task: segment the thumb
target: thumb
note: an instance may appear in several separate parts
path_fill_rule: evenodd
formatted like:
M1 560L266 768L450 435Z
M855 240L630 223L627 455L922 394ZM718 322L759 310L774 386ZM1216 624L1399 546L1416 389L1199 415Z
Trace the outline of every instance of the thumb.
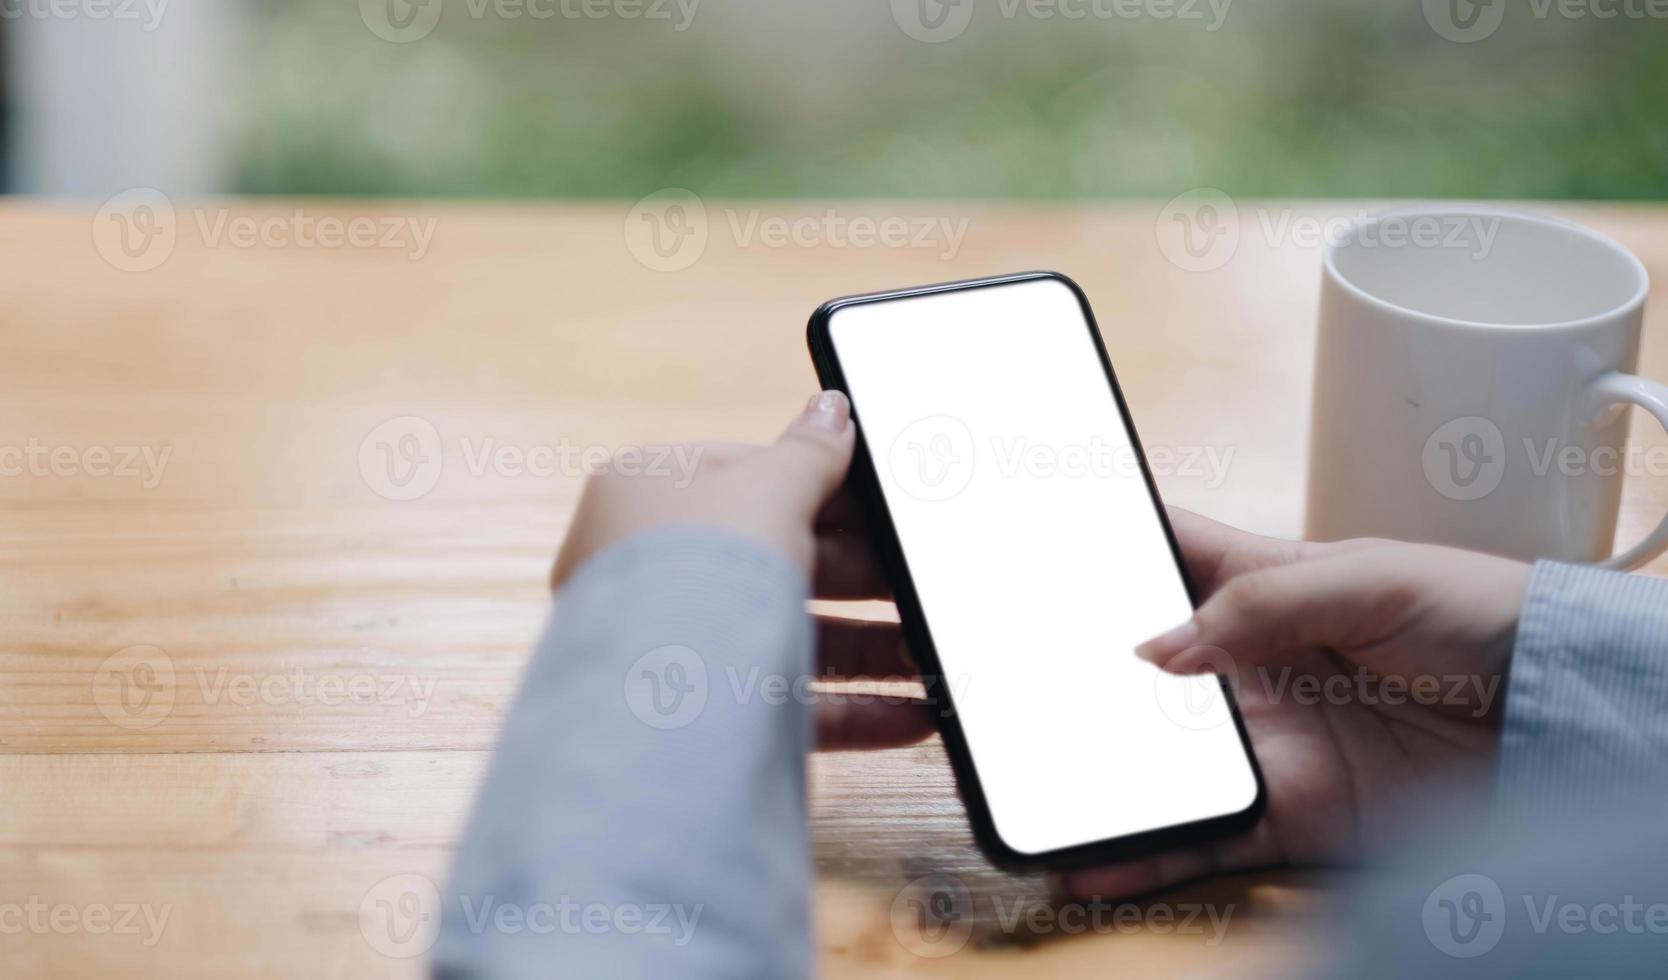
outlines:
M764 455L765 465L773 470L771 478L781 488L796 512L810 520L841 484L850 466L855 440L849 402L843 393L830 390L813 396L802 411Z
M1314 646L1335 647L1346 651L1364 646L1383 634L1387 622L1405 608L1408 591L1395 571L1358 552L1344 552L1333 556L1262 569L1231 578L1181 626L1138 647L1137 655L1172 673L1193 673L1211 669L1224 652L1236 668L1287 660Z

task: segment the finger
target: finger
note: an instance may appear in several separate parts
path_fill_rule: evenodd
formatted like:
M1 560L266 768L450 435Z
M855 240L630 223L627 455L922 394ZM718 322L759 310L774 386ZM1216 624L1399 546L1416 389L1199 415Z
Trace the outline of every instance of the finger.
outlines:
M916 679L917 671L908 654L901 627L895 623L858 620L818 615L816 619L818 668L818 676Z
M848 531L819 532L816 541L816 555L813 573L813 596L822 599L885 599L891 596L890 584L866 534Z
M918 699L838 692L818 692L815 706L817 746L819 751L869 750L901 747L917 743L933 733L933 718L930 705Z
M1154 856L1096 869L1067 873L1061 877L1061 886L1074 897L1112 899L1141 895L1210 874L1218 867L1209 844L1198 848L1165 852Z
M1289 562L1300 556L1304 544L1252 534L1178 507L1168 506L1166 511L1191 578L1200 596L1209 596L1234 576L1258 568Z
M596 506L597 483L594 477L587 479L567 531L564 535L550 574L549 584L552 591L558 590L577 566L590 552L593 546L587 533L592 525L588 515Z
M849 468L855 441L855 428L851 422L849 402L841 392L826 391L813 397L775 443L759 456L767 479L784 494L787 501L808 524L842 483Z
M816 516L815 527L820 531L824 530L857 531L866 533L868 529L868 522L860 504L849 486L842 485L825 503Z
M1270 826L1264 821L1245 834L1197 847L1175 849L1147 857L1107 866L1066 873L1059 878L1062 889L1078 899L1118 899L1149 893L1213 874L1258 868L1280 863L1280 848Z
M1397 565L1360 550L1348 550L1327 557L1260 569L1231 579L1206 601L1187 623L1138 647L1136 654L1169 671L1183 674L1219 666L1223 651L1237 668L1291 657L1315 646L1360 648L1387 634L1411 612L1418 595Z
M709 442L696 444L686 449L697 468L723 469L747 458L759 449L758 445L735 442Z

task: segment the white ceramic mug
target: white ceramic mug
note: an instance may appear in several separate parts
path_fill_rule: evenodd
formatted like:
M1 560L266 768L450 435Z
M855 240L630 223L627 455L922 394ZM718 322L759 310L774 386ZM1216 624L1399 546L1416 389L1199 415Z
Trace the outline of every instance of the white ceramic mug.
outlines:
M1639 544L1611 558L1623 475L1646 465L1668 467L1668 452L1628 452L1624 404L1639 405L1668 427L1668 387L1634 376L1649 278L1641 262L1622 246L1587 229L1550 218L1480 206L1395 209L1363 220L1327 249L1321 290L1310 458L1307 534L1317 540L1375 536L1440 543L1519 558L1601 562L1611 567L1636 568L1668 548L1668 517Z

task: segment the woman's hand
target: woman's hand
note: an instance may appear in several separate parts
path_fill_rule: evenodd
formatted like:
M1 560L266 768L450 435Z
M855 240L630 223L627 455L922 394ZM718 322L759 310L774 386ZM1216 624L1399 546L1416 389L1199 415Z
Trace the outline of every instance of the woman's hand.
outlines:
M687 474L634 472L624 476L613 467L589 481L556 562L551 584L558 588L581 562L616 542L653 527L677 524L701 524L733 531L781 552L809 573L814 552L813 517L841 485L851 461L856 436L846 397L832 390L814 396L772 446L720 444L693 447L682 458L695 460L693 471Z
M885 599L891 595L849 498L840 492L856 444L849 404L843 393L828 391L814 396L773 445L720 444L691 447L681 458L696 460L692 473L626 475L613 468L589 480L552 573L552 588L559 588L585 560L621 540L659 526L703 525L732 531L782 553L811 577L815 599ZM932 717L925 701L892 696L873 700L847 695L823 695L817 705L818 746L824 749L885 748L916 742L932 732ZM817 680L873 677L914 680L916 676L896 624L817 616Z
M1319 544L1282 541L1248 534L1173 508L1172 520L1195 583L1206 599L1190 622L1142 646L1137 654L1174 673L1219 672L1233 680L1241 710L1266 780L1269 806L1257 827L1236 837L1065 876L1064 885L1078 895L1118 896L1141 893L1207 874L1275 865L1335 865L1362 861L1420 814L1468 796L1483 800L1490 793L1504 690L1503 678L1531 568L1514 561L1447 548L1374 540Z

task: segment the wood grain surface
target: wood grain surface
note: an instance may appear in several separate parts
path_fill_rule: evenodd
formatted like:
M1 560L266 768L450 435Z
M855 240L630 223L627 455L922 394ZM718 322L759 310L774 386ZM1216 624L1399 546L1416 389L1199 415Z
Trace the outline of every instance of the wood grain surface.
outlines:
M1320 248L1271 234L1276 218L1348 217L1367 205L1242 202L1239 248L1221 268L1189 272L1159 247L1159 204L1038 208L961 204L703 202L705 241L679 270L646 246L632 204L510 205L233 200L177 203L165 261L112 259L96 205L8 203L0 214L0 449L16 448L0 481L0 909L44 909L41 927L0 928L6 975L351 978L420 976L422 959L378 941L365 916L392 881L441 880L518 676L549 610L544 578L580 487L585 454L626 445L770 437L815 385L802 342L807 313L833 295L1023 269L1054 268L1076 277L1091 297L1147 445L1231 452L1223 476L1161 475L1167 499L1259 532L1298 533ZM817 757L812 765L821 972L828 976L1209 975L1282 969L1314 946L1314 912L1354 879L1335 873L1268 873L1210 882L1147 902L1233 909L1222 936L1143 927L1068 931L1045 881L994 873L972 847L940 745ZM227 222L295 228L297 216L429 227L432 239L360 246L216 235ZM1668 277L1668 209L1612 206L1559 209L1617 237ZM908 934L909 901L945 875L969 890L976 913L947 948ZM827 228L826 215L962 230L887 244L760 235L759 226ZM1620 537L1633 540L1668 506L1668 478L1639 476L1627 485ZM1655 296L1649 313L1642 373L1668 378L1668 303ZM417 484L392 482L387 461L424 458ZM1668 445L1654 425L1634 421L1641 443ZM98 927L130 908L132 929ZM426 437L441 451L403 457Z

